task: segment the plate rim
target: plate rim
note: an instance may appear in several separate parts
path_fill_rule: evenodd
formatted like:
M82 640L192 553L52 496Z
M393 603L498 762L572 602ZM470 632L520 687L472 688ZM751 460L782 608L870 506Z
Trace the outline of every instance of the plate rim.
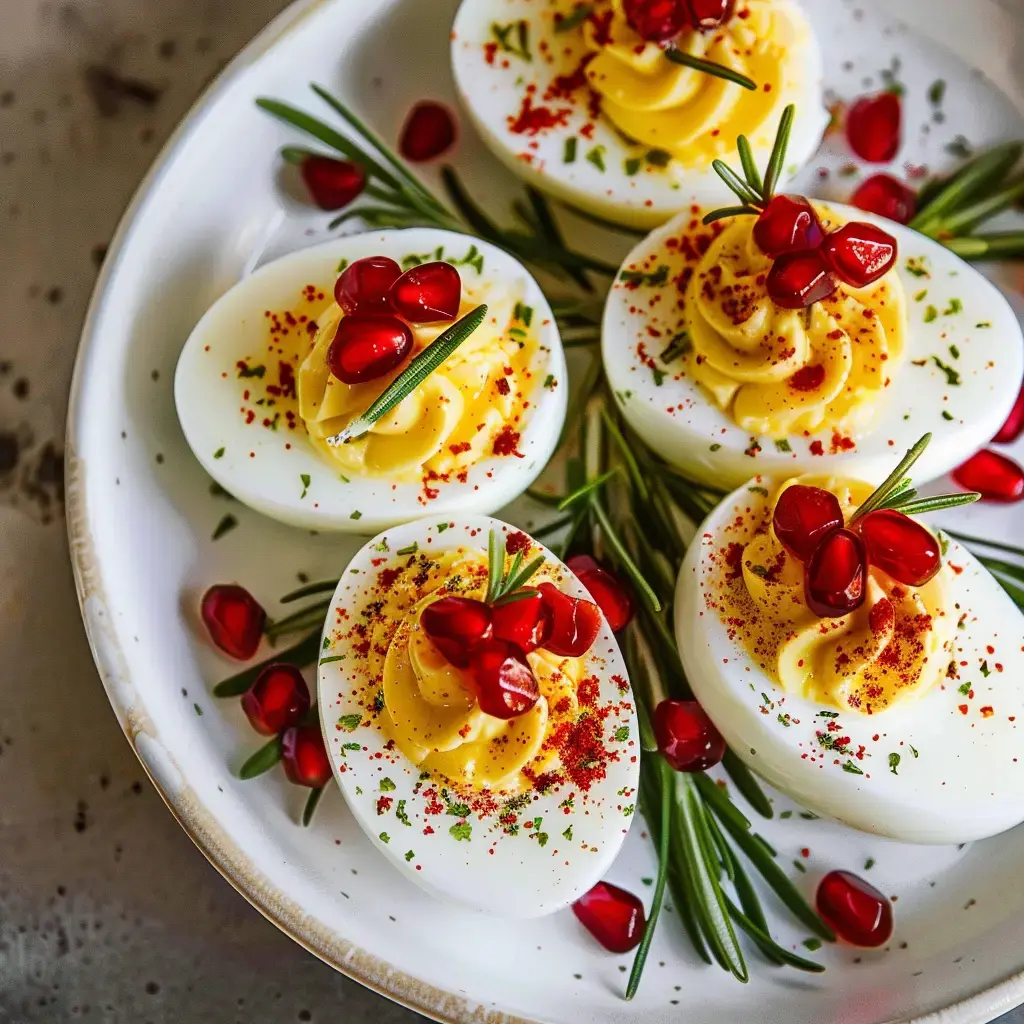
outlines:
M223 95L235 86L244 73L319 8L345 0L294 0L260 30L201 92L158 153L122 214L90 298L75 358L69 396L65 435L66 526L76 595L92 657L114 713L141 766L173 817L216 871L261 914L294 941L334 969L381 996L445 1024L472 1024L479 1019L479 1009L468 998L410 975L311 919L293 900L276 888L186 785L173 790L158 777L140 747L140 736L148 743L158 740L156 724L137 706L124 698L135 693L130 677L116 680L116 673L125 663L118 638L112 630L98 627L96 619L111 621L103 591L101 569L94 551L84 481L84 461L79 457L77 442L85 411L83 399L95 337L106 304L109 285L127 242L178 153ZM993 984L921 1016L893 1019L884 1024L982 1024L1024 1003L1024 963L1019 969ZM488 1024L543 1024L539 1021L492 1008L487 1014ZM1005 0L993 0L998 7L1018 15ZM87 611L87 603L98 611L94 616Z

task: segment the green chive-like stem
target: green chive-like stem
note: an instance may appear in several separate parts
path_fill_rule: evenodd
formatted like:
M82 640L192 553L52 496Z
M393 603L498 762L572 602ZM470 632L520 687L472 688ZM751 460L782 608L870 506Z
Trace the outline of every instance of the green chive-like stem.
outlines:
M576 490L562 499L557 506L557 511L565 511L593 492L599 490L605 483L619 475L618 469L613 468L586 483Z
M923 453L932 439L931 433L925 433L908 451L901 461L885 480L865 501L853 514L850 519L851 524L869 512L875 509L890 496L893 491L901 485L909 470L913 466Z
M302 816L302 824L305 828L309 826L319 802L322 797L325 787L320 787L312 789L305 804Z
M763 184L750 143L746 136L742 134L737 137L737 147L745 178L752 191L763 198Z
M504 565L506 554L506 544L504 536L498 531L490 530L488 538L488 585L485 599L486 603L491 603L499 594L504 571Z
M665 56L672 62L736 84L748 90L753 91L757 89L757 83L749 77L733 69L719 63L694 56L674 47L669 47L665 52Z
M942 244L952 252L967 261L983 260L1014 259L1024 257L1024 231L1010 231L981 235L941 239Z
M338 446L367 432L375 422L384 416L422 384L424 380L448 359L482 324L486 318L488 307L484 303L469 312L418 354L401 373L363 413L354 419L338 434L326 439L329 445Z
M246 760L240 768L237 776L243 780L249 780L258 776L269 770L281 760L282 755L281 740L280 736L275 736Z
M280 603L285 604L310 596L326 593L333 593L337 587L339 580L335 579L308 583L286 594L280 599Z
M762 191L763 200L768 203L774 195L776 188L783 175L786 155L795 115L795 105L790 104L785 109L782 114L773 149L765 172Z
M761 211L749 204L742 205L717 209L706 214L702 219L702 223L706 226L719 220L744 215L751 215L758 216Z
M271 664L282 663L293 665L298 668L303 668L316 662L320 651L322 627L318 627L292 647L280 652L276 652L273 656L222 681L213 688L214 697L223 698L239 696L248 691L262 671Z
M717 159L712 162L713 169L723 181L737 197L743 205L757 207L762 201L761 197L722 160Z

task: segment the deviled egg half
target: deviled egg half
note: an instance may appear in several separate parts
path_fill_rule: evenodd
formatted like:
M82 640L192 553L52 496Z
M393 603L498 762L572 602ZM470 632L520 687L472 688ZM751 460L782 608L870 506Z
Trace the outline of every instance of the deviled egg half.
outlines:
M786 176L796 172L816 151L828 121L822 98L822 56L807 19L794 0L596 0L463 0L452 31L452 64L460 95L485 144L515 173L545 192L602 218L635 227L654 227L690 205L717 205L731 196L712 168L713 159L734 159L737 135L746 134L756 156L768 157L781 111L791 102L800 110L792 132ZM710 61L731 77L720 77L699 68L700 61Z
M681 570L676 591L676 633L680 654L695 695L735 753L752 769L807 808L865 831L916 843L962 843L996 834L1024 820L1024 762L1020 731L1024 726L1024 618L1002 588L971 553L949 538L933 535L910 516L885 507L859 515L872 486L840 476L811 475L794 478L757 476L727 497L702 525Z
M354 815L373 843L402 873L432 893L507 917L538 917L570 904L600 880L622 845L635 808L640 756L636 715L624 665L609 625L580 582L552 553L515 528L492 518L459 516L418 520L381 533L358 552L341 578L326 622L319 668L319 707L326 744L339 784Z
M255 271L220 298L196 326L179 357L174 394L180 421L190 447L209 474L239 500L274 518L300 527L368 533L421 515L495 511L522 493L542 470L554 450L565 416L567 385L564 355L554 316L536 281L512 256L485 242L437 229L416 228L346 236L288 255ZM483 322L401 400L370 424L364 416L404 372L483 305Z
M602 354L611 390L631 427L663 458L693 480L718 488L735 487L755 473L774 476L829 472L878 483L890 469L894 456L927 431L935 437L915 469L921 483L938 477L961 463L999 430L1020 391L1024 357L1020 324L1005 298L981 274L943 246L906 227L842 204L820 204L782 194L760 215L735 215L705 226L699 209L679 216L641 242L627 258L609 295L603 323ZM783 244L817 243L816 248L768 256L781 233ZM820 256L831 247L831 265Z

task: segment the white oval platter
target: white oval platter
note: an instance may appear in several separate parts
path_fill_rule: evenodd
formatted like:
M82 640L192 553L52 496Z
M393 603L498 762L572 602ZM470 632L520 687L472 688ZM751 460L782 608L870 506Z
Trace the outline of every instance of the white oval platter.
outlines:
M172 373L183 342L209 305L256 264L325 237L326 217L286 195L275 151L296 137L254 108L254 97L267 94L313 108L307 82L317 80L365 115L391 141L412 101L428 96L456 102L448 65L448 36L456 0L304 0L285 11L225 71L172 138L129 209L101 274L79 352L68 427L69 530L83 617L111 703L138 756L171 810L206 855L245 896L292 937L344 973L432 1018L452 1022L575 1024L579 1021L705 1024L754 1020L767 1024L921 1022L972 1024L990 1019L1024 1000L1024 833L1020 829L966 848L902 846L802 816L784 797L775 796L776 818L758 826L808 895L823 872L837 866L859 870L896 900L897 931L888 949L869 954L838 947L816 953L828 971L815 978L767 967L752 956L749 985L698 963L671 914L663 918L637 1000L621 1000L628 959L601 952L566 911L542 920L509 922L434 900L382 861L332 788L309 830L296 824L305 797L276 771L244 784L234 773L257 743L236 703L215 701L211 685L234 670L201 641L195 611L199 592L212 582L236 579L251 589L271 611L301 573L315 579L338 574L361 541L280 526L218 495L185 444L173 410ZM880 84L880 71L894 68L907 90L906 162L937 167L950 161L944 147L959 133L977 145L1024 133L1024 5L993 0L804 0L826 47L827 85L848 98ZM515 184L465 129L454 157L464 177L503 216ZM643 894L655 863L639 817L609 878ZM966 533L1020 537L1021 509L976 506L954 520ZM805 936L769 897L765 903L780 941L799 950ZM500 514L526 529L543 519L541 507L523 501ZM834 173L823 183L809 170L816 194L840 198L850 186ZM1020 311L1021 276L1006 272L998 279ZM946 81L941 123L927 97L933 81ZM603 255L625 255L630 240L602 235ZM216 543L210 537L227 511L239 525ZM819 165L838 169L848 158L838 149L825 151ZM585 240L591 231L567 216L566 228Z

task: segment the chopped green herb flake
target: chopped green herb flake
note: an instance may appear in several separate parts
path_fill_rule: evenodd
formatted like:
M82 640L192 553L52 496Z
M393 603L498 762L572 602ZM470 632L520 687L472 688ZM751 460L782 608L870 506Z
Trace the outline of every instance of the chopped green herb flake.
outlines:
M709 446L709 450L712 452L716 452L721 449L722 445L719 443L714 443Z
M652 367L651 369L655 385L660 387L663 383L666 376L667 376L666 372L656 367Z
M350 515L350 520L358 520L362 518L362 513L358 510L354 510Z
M624 162L624 171L627 176L635 176L641 170L642 164L642 160L639 158L633 157L635 158L627 158Z
M460 822L451 826L448 833L457 841L470 841L472 833L472 825L467 822Z
M941 414L944 420L951 421L955 418L948 410L943 409Z
M793 865L798 871L802 873L806 873L806 869L805 865L798 860L794 860Z
M980 671L986 679L991 673L990 669L988 665L987 660L983 660L980 667Z
M988 329L992 326L990 321L977 322L976 327L978 329Z
M948 386L959 386L961 383L961 377L958 371L948 364L944 362L937 356L932 356L932 361L946 376Z
M802 811L799 815L801 819L806 820L818 820L818 816L812 812L808 811Z
M925 257L912 257L906 261L906 268L907 272L916 277L923 278L930 277L930 273L927 267Z
M225 453L225 447L220 447L214 452L213 457L214 459L218 459L222 458Z
M769 497L769 492L767 488L759 485L755 485L748 487L748 492L756 493L764 497Z
M556 380L553 374L548 374L544 382L543 387L548 390L552 389L556 383Z
M300 480L302 484L302 492L299 499L305 498L310 486L311 478L309 474L300 474Z
M349 264L349 260L346 258L342 258L339 263L336 269L335 273L339 274L343 272L347 268Z
M415 856L414 851L410 849L405 853L404 858L407 862L411 862Z
M418 542L413 542L412 544L397 550L396 554L405 556L416 554L418 551Z
M785 439L775 440L775 446L778 451L784 453L790 453L792 450L790 443Z
M839 717L839 713L830 711L819 711L816 717L837 718Z
M606 167L604 158L606 150L606 147L602 145L597 145L588 151L585 158L600 171L605 173Z
M233 515L229 513L224 515L217 525L212 535L212 540L216 541L235 528L238 524L237 518Z
M193 704L195 714L200 717L202 717L204 713L202 709L197 703Z
M583 24L593 11L593 5L588 3L579 3L574 6L572 11L563 17L556 21L554 28L556 33L561 33L573 30Z
M346 660L347 655L344 654L340 655L332 656L320 659L318 663L319 665L323 665Z
M931 104L937 106L942 103L946 90L946 82L942 79L938 79L930 85L928 92L928 99Z
M615 740L619 742L624 742L628 740L630 733L629 727L624 725L617 729L614 735Z
M390 842L390 837L387 832L381 832L379 835L379 839L386 844Z
M393 791L397 788L395 784L389 777L383 777L380 782L380 790L383 792L388 792Z
M788 715L784 715L780 712L777 717L778 722L787 728L791 726L791 723Z
M395 814L400 823L406 826L411 826L406 807L407 807L407 799L400 799L397 804Z
M363 717L361 713L352 713L341 716L338 720L337 725L345 731L350 733L355 731L362 723Z
M943 310L943 315L947 316L952 315L957 315L963 311L963 306L962 302L959 298L955 297L950 300L950 302L946 309Z
M915 759L919 757L919 753L917 749L913 745L909 745L909 749L911 750L912 755Z
M646 160L651 164L658 167L667 167L671 161L672 157L671 153L665 150L657 149L652 149L646 153Z
M264 365L251 366L241 361L238 366L238 371L237 376L242 379L255 378L263 379L266 369Z
M521 19L517 21L504 24L494 22L491 26L492 36L503 52L510 53L529 63L532 59L529 47L529 23Z
M578 141L576 136L570 136L565 140L563 158L564 164L571 164L575 162L577 158Z
M654 287L661 287L668 283L669 269L668 265L660 264L655 271L648 272L631 270L627 269L620 272L619 280L629 285L636 286L644 285Z
M893 752L888 755L888 762L891 774L898 775L897 769L901 760L901 754Z
M565 839L572 842L573 836L573 829L571 825L565 829L562 834Z
M803 940L802 945L808 950L812 952L818 951L821 947L822 943L820 939L813 937Z
M926 297L928 293L927 289L923 289L914 294L914 301L921 302Z
M439 533L443 533L448 529L451 524L447 522L437 523L436 528Z
M848 759L842 766L843 771L851 774L864 775L863 771L850 760Z
M969 682L965 682L958 687L958 691L961 695L966 696L968 695L972 688L972 684Z
M792 810L787 809L781 812L779 816L782 820L788 819L792 817Z
M939 315L937 308L933 305L929 304L926 308L923 318L925 323L930 323L935 321Z

